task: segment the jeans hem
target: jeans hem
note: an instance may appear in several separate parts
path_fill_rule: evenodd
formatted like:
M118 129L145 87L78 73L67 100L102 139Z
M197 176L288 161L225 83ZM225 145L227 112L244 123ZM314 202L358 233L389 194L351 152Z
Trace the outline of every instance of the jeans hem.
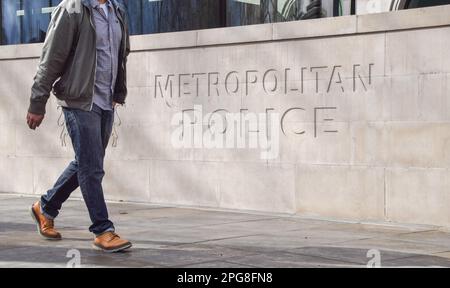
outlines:
M94 233L96 237L98 237L108 232L115 232L115 229L113 228L109 228L104 231L100 233Z
M45 217L50 220L53 220L57 217L52 216L45 212L43 206L42 207L42 202L40 202L40 208L41 214Z

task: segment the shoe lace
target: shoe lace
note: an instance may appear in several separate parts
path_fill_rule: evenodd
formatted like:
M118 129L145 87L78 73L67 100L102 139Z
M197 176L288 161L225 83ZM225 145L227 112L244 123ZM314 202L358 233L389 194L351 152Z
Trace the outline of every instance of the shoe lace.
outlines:
M47 219L46 217L44 225L45 228L54 228L54 220L52 219Z
M120 236L114 232L110 232L110 236L109 241L111 241L117 238L117 239L121 237Z

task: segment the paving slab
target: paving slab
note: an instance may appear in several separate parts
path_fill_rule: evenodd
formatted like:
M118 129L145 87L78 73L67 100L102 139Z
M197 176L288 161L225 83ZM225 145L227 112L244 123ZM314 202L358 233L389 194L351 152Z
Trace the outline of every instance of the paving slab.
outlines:
M406 268L409 267L416 268L420 267L427 268L434 268L432 267L438 268L438 267L442 268L446 268L450 267L450 259L435 256L425 255L419 255L417 256L412 256L410 257L393 259L381 262L381 266L386 267L402 267Z
M361 248L369 250L372 249L392 251L403 253L421 254L426 255L430 255L441 252L445 252L449 251L448 245L446 243L436 244L432 244L424 242L419 242L405 241L400 239L384 238L373 238L371 239L366 239L347 241L333 244L333 246L339 247L356 248Z
M183 268L255 268L255 266L242 264L229 262L225 261L211 261L209 262L199 263L183 266Z
M370 254L368 255L369 249L357 248L337 247L329 246L316 247L306 247L289 250L287 252L295 254L305 255L319 257L332 260L343 261L356 264L362 265L366 265L371 258ZM416 256L416 254L396 252L395 251L379 250L381 256L383 260L390 260L409 257Z
M440 231L432 230L428 230L430 231L422 231L397 235L395 239L400 239L400 240L416 242L421 242L438 245L440 246L444 246L448 247L449 252L450 250L450 234Z
M219 268L272 267L365 267L370 259L369 250L380 251L381 267L450 267L450 232L441 227L379 223L353 223L337 222L282 215L225 211L117 202L108 203L109 211L119 233L133 242L133 248L125 253L107 254L92 248L93 236L88 230L90 223L84 202L78 199L67 201L55 222L63 237L62 241L48 241L40 238L29 214L29 206L39 198L0 193L0 267L66 267L72 259L73 251L79 253L81 267L140 267L155 268L160 267Z
M273 252L269 253L265 253L256 255L241 257L237 257L228 260L234 263L251 265L255 266L259 268L295 268L316 267L314 268L323 267L354 267L359 266L355 263L352 263L340 260L329 259L320 257L305 255L296 254L285 252Z

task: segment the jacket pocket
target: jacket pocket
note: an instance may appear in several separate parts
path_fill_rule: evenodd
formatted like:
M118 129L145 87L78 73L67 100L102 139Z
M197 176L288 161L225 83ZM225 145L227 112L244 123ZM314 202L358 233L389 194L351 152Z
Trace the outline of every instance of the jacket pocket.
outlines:
M53 86L53 93L57 99L63 100L67 99L66 90L67 83L66 83L62 77L58 79Z
M56 81L53 87L53 93L56 97L57 98L61 100L74 100L80 98L80 94L78 90L74 91L73 90L73 77L69 69L58 81Z
M79 93L73 93L72 89L74 78L74 70L76 64L74 61L74 52L71 52L69 57L67 61L66 60L65 70L61 77L54 83L53 88L53 93L58 99L63 100L72 100L76 99L80 97Z

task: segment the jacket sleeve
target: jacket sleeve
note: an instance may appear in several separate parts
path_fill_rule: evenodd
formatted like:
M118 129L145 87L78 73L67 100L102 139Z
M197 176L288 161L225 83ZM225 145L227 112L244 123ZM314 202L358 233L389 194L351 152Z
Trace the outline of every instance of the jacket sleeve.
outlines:
M30 104L28 111L32 113L42 115L46 112L45 107L54 83L62 74L64 70L66 62L70 54L74 44L74 38L77 27L74 19L74 14L69 14L62 4L54 10L47 32L37 71L31 91Z

